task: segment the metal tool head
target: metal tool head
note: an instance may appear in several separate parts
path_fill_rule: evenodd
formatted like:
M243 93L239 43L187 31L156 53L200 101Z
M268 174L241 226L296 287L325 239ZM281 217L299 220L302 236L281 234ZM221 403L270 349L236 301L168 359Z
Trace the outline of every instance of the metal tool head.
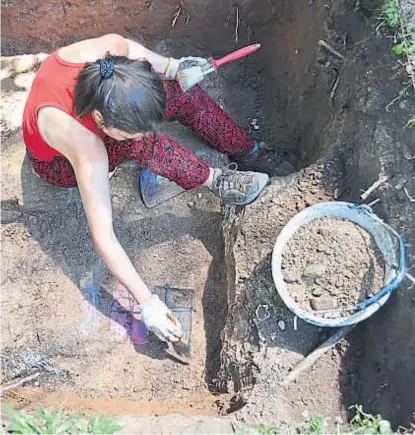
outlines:
M167 353L173 358L182 363L187 365L190 364L191 360L191 356L190 347L182 341L180 340L177 342L167 342L166 354Z

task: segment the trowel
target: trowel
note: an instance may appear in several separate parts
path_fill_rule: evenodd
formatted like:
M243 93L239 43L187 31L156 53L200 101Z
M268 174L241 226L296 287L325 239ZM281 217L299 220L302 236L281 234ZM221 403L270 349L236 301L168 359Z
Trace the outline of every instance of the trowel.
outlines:
M183 339L179 339L178 341L174 342L167 341L166 353L170 355L170 356L184 364L190 364L191 360L191 355L190 346L183 341ZM174 315L170 315L169 318L176 326L178 323L178 319Z
M178 341L173 343L174 342L167 342L166 354L167 353L173 358L177 360L182 363L187 365L191 363L191 354L190 347L187 345L181 340Z

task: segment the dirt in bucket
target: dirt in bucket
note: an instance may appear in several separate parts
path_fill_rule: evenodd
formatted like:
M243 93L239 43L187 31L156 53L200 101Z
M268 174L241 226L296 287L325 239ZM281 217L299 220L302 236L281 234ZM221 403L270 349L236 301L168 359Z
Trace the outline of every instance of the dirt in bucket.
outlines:
M371 235L360 227L349 221L335 218L324 218L315 220L298 230L288 244L283 254L283 260L284 278L291 296L302 309L318 311L337 309L348 309L379 292L383 286L385 273L383 258Z

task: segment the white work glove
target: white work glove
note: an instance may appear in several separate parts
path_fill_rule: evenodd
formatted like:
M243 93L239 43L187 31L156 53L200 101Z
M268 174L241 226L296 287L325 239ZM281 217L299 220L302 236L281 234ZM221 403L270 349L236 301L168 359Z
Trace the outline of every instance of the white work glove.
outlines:
M195 67L200 67L198 68L206 67L208 60L204 58L200 57L194 57L190 56L177 59L169 58L168 64L164 75L166 80L177 80L177 74L179 70L183 70Z
M166 305L161 301L157 295L153 295L151 299L140 305L141 319L149 330L153 332L161 341L177 342L183 336L182 328L180 324Z

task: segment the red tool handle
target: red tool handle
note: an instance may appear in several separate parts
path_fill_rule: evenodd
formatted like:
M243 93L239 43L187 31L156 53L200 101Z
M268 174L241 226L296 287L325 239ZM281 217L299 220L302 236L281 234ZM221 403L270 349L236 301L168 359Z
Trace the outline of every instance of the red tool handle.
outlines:
M258 44L253 44L240 49L233 52L218 60L212 59L212 65L216 71L219 67L247 56L253 53L258 50L261 46L261 44L257 43Z

